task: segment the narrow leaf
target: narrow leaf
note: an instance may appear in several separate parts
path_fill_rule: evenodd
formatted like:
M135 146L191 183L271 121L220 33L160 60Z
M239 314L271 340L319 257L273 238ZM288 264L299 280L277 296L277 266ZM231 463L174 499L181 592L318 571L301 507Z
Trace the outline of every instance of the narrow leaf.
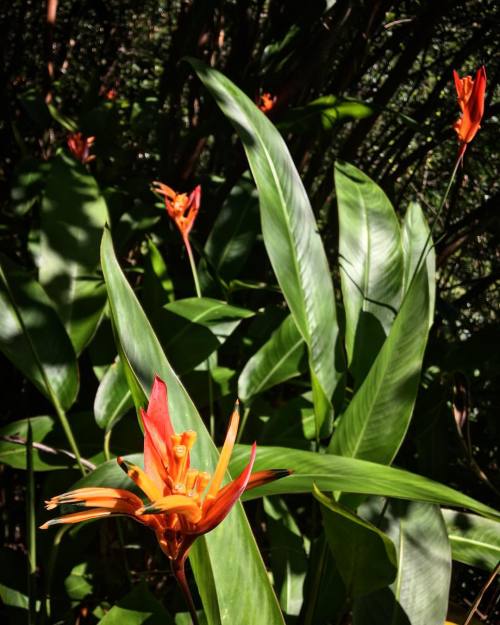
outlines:
M442 510L451 546L453 559L466 564L492 571L500 560L500 523L471 514L449 510Z
M112 363L101 381L96 394L94 402L94 413L97 425L101 428L109 431L118 421L133 405L133 400L128 385L122 361L117 357L114 363Z

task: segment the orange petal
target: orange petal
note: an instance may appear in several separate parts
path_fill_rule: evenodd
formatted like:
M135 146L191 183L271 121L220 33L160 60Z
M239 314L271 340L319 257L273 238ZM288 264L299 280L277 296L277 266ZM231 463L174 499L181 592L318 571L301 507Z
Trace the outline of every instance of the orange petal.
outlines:
M167 389L166 385L159 377L155 375L153 384L149 400L148 408L143 417L145 421L145 428L150 435L153 443L161 458L167 460L166 465L170 459L168 455L171 451L171 436L175 433L170 419L168 407Z
M224 443L217 466L207 493L207 498L214 498L216 495L219 489L223 479L231 456L235 441L239 423L239 402L236 402L236 404L232 414Z
M159 181L153 181L153 190L158 193L165 196L169 199L173 200L177 194L174 190L167 185Z
M163 494L168 480L168 473L167 469L171 463L171 459L166 456L162 457L154 442L153 434L146 413L141 408L141 416L143 421L145 433L144 442L144 466L146 474L151 478L157 487Z
M256 472L251 475L247 484L245 491L262 486L273 481L274 481L290 475L294 472L292 470L284 469L269 469ZM222 494L226 487L219 492Z
M52 498L46 504L47 509L51 509L63 504L82 504L88 506L95 505L101 507L113 507L115 501L120 501L127 504L133 509L137 508L142 506L142 500L136 495L128 490L99 487L87 487L68 492ZM103 506L91 503L96 500L106 500L111 502L110 505Z
M256 446L255 442L252 446L250 459L248 465L238 477L219 493L215 499L206 503L202 520L197 525L196 530L191 533L202 534L212 530L225 518L233 506L246 488L248 483L255 459L256 451Z
M49 520L40 527L40 529L46 529L50 526L58 524L71 524L92 519L107 517L114 513L110 510L105 510L99 508L93 509L66 515L58 518Z
M163 497L143 507L136 512L140 515L143 514L155 514L168 512L171 513L175 513L183 517L190 522L197 523L200 519L202 514L199 507L192 498L184 495L172 495Z
M141 469L135 465L129 464L122 458L118 456L117 460L118 464L146 495L151 501L153 501L162 497L163 493L156 485L152 479Z

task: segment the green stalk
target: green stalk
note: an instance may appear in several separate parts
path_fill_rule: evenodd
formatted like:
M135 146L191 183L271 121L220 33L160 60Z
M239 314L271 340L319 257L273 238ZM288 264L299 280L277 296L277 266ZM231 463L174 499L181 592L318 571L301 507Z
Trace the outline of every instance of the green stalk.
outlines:
M27 520L26 518L27 532L28 572L27 582L29 603L28 610L28 625L34 625L36 622L36 570L37 566L36 555L36 527L35 504L35 485L33 465L33 438L31 422L28 418L27 442L26 448L27 482L26 501Z
M192 621L192 625L199 625L196 609L185 574L185 557L179 561L175 560L171 560L171 568L174 576L181 590L187 605Z
M45 612L48 622L50 622L52 613L51 606L51 591L56 562L60 544L64 535L69 529L71 525L63 525L57 532L54 537L52 549L51 548L47 569L45 591Z
M213 384L211 371L210 356L206 361L207 368L208 388L209 410L209 429L211 437L214 438L215 432L214 404L213 393ZM183 239L187 252L193 277L197 297L202 299L202 294L196 265L189 240L188 235L183 235Z

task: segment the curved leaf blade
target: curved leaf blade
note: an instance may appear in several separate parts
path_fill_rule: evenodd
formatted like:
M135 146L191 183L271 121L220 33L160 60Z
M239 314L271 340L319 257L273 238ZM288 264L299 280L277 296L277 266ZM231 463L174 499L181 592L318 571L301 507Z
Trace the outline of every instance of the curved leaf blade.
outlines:
M212 532L197 540L192 551L191 562L210 625L221 625L238 622L242 613L246 615L249 625L265 622L271 625L283 623L283 618L241 504L239 502L221 525ZM198 432L197 445L193 448L192 465L212 473L218 460L218 453L196 409L166 358L150 324L120 268L114 252L110 232L105 229L101 250L102 265L108 292L113 319L122 354L143 391L147 397L155 373L159 374L167 384L169 392L169 407L173 422L177 430L194 429ZM228 554L238 554L232 560L231 569L227 567ZM258 614L253 607L259 603ZM201 557L204 550L209 557ZM216 592L216 601L213 596L213 588Z
M447 486L408 471L359 459L292 449L284 447L259 446L254 471L279 467L293 470L292 475L262 487L251 490L244 494L244 500L250 500L264 495L305 493L312 492L314 483L322 491L339 491L358 494L375 495L462 507L494 520L500 520L500 512L482 503ZM249 446L237 445L230 463L230 470L237 474L245 465L245 460L248 456Z
M10 361L52 402L57 401L63 409L69 408L73 403L78 392L79 382L77 362L73 347L65 330L43 288L27 272L4 257L0 257L0 302L2 310L0 317L0 348Z
M128 410L133 407L133 401L131 393L129 389L122 361L117 357L107 370L99 385L94 402L94 413L96 422L99 427L107 431L111 429Z
M342 292L346 316L346 348L350 368L357 387L361 384L389 332L400 305L403 292L403 252L399 222L391 203L381 188L359 169L345 162L337 161L334 169L339 221L339 260Z
M447 528L452 550L453 559L466 564L492 571L500 560L500 524L490 520L471 514L444 509L443 515Z
M417 275L404 301L387 338L368 374L343 415L331 441L329 451L336 454L370 460L376 462L390 464L394 458L403 440L409 425L417 393L425 347L427 341L429 312L427 271L424 265Z
M285 143L277 129L245 94L221 73L194 59L188 59L199 78L211 93L219 107L234 126L242 141L259 194L262 229L265 246L275 274L297 326L307 344L313 386L318 430L331 412L330 400L340 378L342 365L335 361L335 350L338 334L333 286L326 256L307 194Z

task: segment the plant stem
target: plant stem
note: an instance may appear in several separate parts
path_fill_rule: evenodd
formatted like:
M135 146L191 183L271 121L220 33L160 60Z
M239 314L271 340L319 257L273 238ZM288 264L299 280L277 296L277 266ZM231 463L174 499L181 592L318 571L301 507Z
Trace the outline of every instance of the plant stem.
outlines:
M214 438L215 432L214 404L213 395L213 384L211 370L210 358L207 358L206 362L207 368L208 389L209 411L209 428L211 437ZM202 298L202 294L197 270L188 236L188 235L182 237L187 251L194 282L196 294L198 298Z
M185 558L183 558L179 561L171 560L171 568L174 576L182 592L190 613L192 620L192 625L199 625L196 609L187 581L185 573Z
M60 528L55 535L52 548L50 554L47 569L45 591L45 612L48 620L50 623L51 611L51 590L54 571L60 544L64 535L69 529L71 525L65 525Z
M59 402L51 391L51 394L55 410L65 434L72 451L76 459L77 463L82 475L86 476L86 471L82 462L81 456L75 439L70 425L65 412L60 405Z
M249 406L245 406L241 421L236 438L236 443L237 445L240 441L247 422L250 411L250 407Z
M33 439L31 422L28 418L27 442L26 449L27 483L27 508L27 537L28 559L28 596L29 600L28 621L28 625L33 625L36 621L36 570L37 566L36 555L36 530L35 507L35 485L33 465L33 449L32 445Z
M482 599L486 591L493 582L498 574L500 573L500 563L498 563L496 567L492 573L479 593L471 608L470 612L468 614L464 625L469 625L472 618L477 610Z
M110 448L110 442L112 430L111 428L105 432L103 448L104 454L106 461L108 461L111 459Z

